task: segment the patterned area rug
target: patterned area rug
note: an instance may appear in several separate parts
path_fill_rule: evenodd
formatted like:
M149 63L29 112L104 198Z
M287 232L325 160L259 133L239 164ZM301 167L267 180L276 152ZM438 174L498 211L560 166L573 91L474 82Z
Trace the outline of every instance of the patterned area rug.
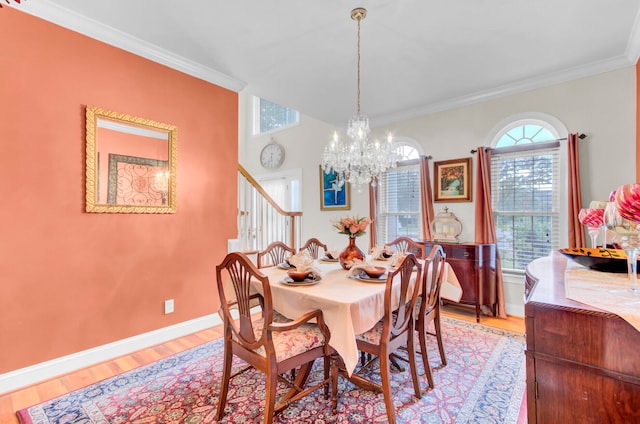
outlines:
M409 371L392 373L392 388L398 423L514 423L526 422L524 411L525 366L524 355L524 336L446 317L442 324L448 365L442 368L435 339L430 344L429 355L434 372L435 389L423 394L420 400L414 397ZM107 423L214 423L222 365L222 340L216 340L43 403L18 411L18 418L22 424ZM325 400L321 390L290 406L273 421L279 423L386 423L385 407L382 394L361 390L340 378L338 413L332 414L329 400ZM235 378L230 389L224 423L254 423L262 420L264 400L264 376L259 372L252 370ZM321 364L318 360L310 380L320 379ZM427 388L426 378L420 368L420 387ZM244 364L238 359L233 368L241 368Z

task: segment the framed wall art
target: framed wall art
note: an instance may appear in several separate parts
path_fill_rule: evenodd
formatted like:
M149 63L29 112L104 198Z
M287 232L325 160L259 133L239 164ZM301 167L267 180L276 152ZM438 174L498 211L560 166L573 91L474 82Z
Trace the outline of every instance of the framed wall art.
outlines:
M319 168L320 194L320 209L324 211L327 210L350 210L350 185L347 181L340 185L338 181L338 177L335 171L331 171L327 174L323 170L321 165Z
M462 158L450 160L434 162L434 202L468 202L472 201L472 163L471 158Z

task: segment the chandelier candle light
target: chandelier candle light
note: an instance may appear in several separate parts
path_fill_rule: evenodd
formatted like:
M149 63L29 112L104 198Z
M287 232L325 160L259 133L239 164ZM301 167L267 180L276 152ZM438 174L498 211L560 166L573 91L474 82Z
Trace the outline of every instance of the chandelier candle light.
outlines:
M358 23L357 52L357 113L348 121L347 133L348 139L340 139L337 132L334 132L333 138L325 148L322 161L322 167L325 173L336 172L338 179L338 183L340 187L346 182L354 183L360 192L361 186L367 184L376 185L379 174L396 165L395 153L392 136L388 135L386 141L380 142L379 140L369 141L370 126L367 116L361 113L360 104L360 22L366 17L367 11L363 8L356 8L351 11L351 18Z

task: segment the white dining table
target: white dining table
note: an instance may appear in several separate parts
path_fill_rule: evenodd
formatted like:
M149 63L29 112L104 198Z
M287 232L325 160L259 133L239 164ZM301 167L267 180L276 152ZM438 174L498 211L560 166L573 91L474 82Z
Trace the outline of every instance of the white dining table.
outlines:
M284 282L288 272L278 266L260 269L269 279L274 309L288 318L294 319L302 314L318 309L322 311L325 322L331 333L330 344L342 358L347 373L351 375L358 362L359 356L356 339L356 335L363 333L372 328L384 315L384 305L385 279L373 282L350 278L347 271L341 268L340 263L318 260L314 265L321 273L321 279L312 285L291 285ZM445 263L445 281L453 287L454 301L460 300L457 293L462 294L460 286L449 265ZM389 266L387 261L372 261L374 265Z

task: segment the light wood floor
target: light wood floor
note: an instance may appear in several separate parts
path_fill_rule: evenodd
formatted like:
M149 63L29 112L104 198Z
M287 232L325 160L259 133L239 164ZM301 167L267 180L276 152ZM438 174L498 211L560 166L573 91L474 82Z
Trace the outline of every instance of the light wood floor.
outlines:
M222 337L221 326L205 330L124 356L89 367L12 392L7 393L0 396L0 424L19 424L15 412L18 410L61 395L88 385L196 346L218 338ZM480 324L521 333L525 331L524 319L510 316L507 320L482 316ZM443 315L465 320L475 323L475 314L471 309L449 305L443 308Z

